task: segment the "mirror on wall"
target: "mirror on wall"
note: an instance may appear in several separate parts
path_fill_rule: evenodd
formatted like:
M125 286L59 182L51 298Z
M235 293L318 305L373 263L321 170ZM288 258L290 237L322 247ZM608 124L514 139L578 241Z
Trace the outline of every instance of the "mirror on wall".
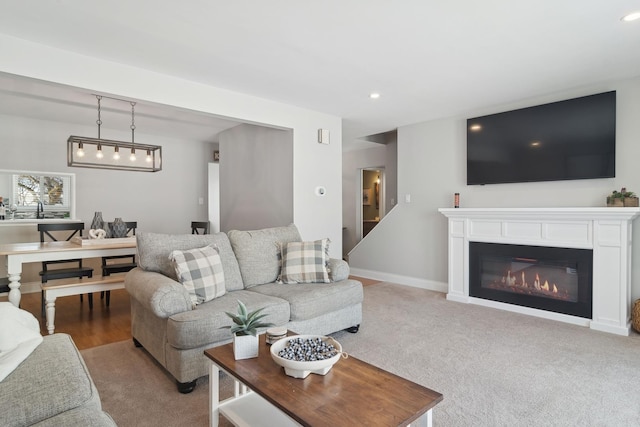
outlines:
M75 174L52 172L8 170L0 170L0 220L58 219L71 218L75 217Z

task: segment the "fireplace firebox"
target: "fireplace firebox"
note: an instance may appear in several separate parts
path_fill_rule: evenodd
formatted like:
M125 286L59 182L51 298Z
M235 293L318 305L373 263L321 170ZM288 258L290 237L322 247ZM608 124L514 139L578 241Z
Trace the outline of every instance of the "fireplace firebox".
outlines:
M489 243L469 242L469 296L591 319L592 315L592 287L593 251L589 249L580 249Z

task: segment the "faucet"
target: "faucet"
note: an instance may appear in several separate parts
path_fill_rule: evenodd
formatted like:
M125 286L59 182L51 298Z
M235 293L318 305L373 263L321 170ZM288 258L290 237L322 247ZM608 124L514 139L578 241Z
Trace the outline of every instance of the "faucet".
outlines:
M40 201L38 201L37 206L36 214L36 218L39 219L44 218L44 210L43 203Z

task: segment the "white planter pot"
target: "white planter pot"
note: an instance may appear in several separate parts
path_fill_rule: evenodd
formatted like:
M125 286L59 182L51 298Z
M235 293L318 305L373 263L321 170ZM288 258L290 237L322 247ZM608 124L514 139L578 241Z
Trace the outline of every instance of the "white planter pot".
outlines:
M240 336L234 335L233 340L234 348L234 358L237 360L258 357L259 347L259 340L258 336L247 335L245 336Z

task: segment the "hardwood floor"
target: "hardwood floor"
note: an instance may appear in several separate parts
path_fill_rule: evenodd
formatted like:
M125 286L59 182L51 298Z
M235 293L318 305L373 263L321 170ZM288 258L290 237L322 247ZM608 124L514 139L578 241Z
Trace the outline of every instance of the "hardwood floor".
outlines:
M89 311L87 295L85 295L81 303L79 296L60 297L56 301L55 332L62 332L71 335L76 345L80 350L120 341L131 339L131 326L129 294L123 289L111 291L110 307L106 307L105 301L100 299L100 293L94 293L94 309ZM40 322L42 335L47 335L46 322L41 315L41 293L22 294L21 308L31 312ZM365 287L381 281L352 276L353 279L361 281ZM0 301L8 301L8 297L0 297Z
M106 307L105 301L100 299L100 293L93 293L94 305L93 310L89 310L87 297L85 294L81 303L78 295L56 298L55 333L62 332L71 335L76 345L80 350L120 341L131 339L131 327L129 294L123 289L111 291L110 307ZM45 320L41 317L41 293L22 294L21 303L21 308L31 312L40 322L42 335L47 335ZM7 297L0 297L0 301L8 301Z
M348 278L360 281L363 285L364 286L372 285L374 284L381 283L381 281L379 280L363 278L361 277L351 276Z

